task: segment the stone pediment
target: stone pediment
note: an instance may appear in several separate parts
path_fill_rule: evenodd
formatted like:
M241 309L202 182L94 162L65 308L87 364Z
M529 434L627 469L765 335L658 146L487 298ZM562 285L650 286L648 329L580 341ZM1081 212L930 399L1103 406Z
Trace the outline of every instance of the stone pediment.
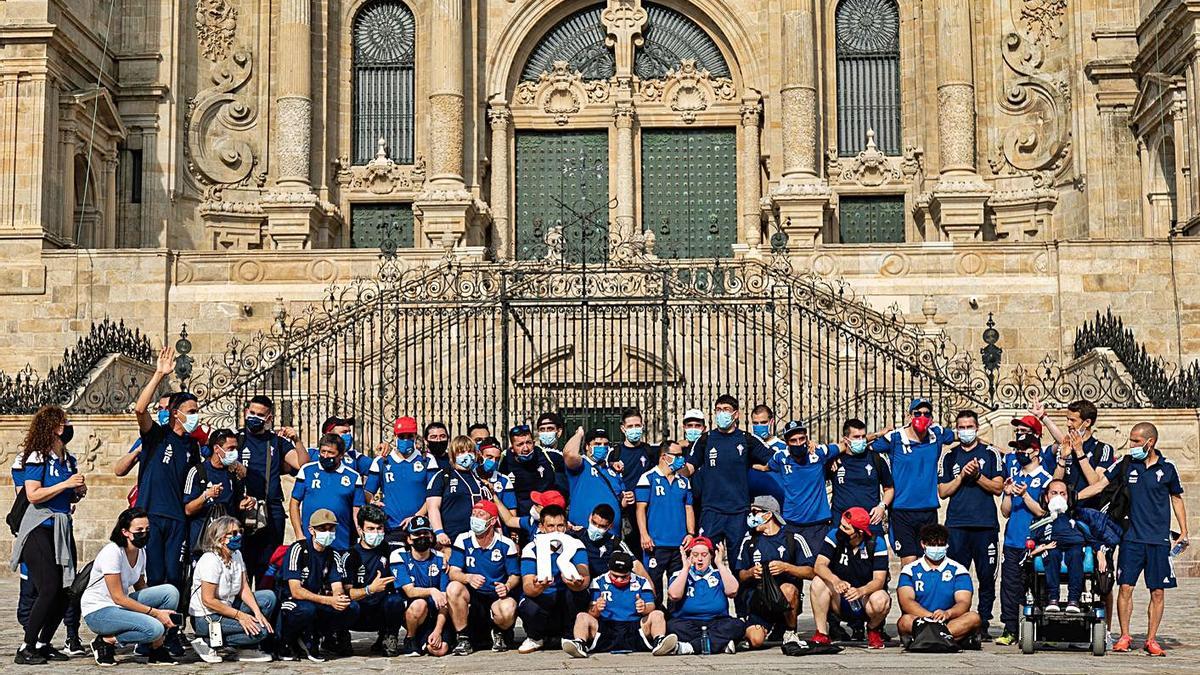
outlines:
M92 89L88 90L77 90L65 96L64 105L71 109L77 123L90 123L94 110L97 125L103 129L108 135L123 139L127 137L127 129L122 121L118 110L108 91L104 89Z
M586 385L590 388L612 388L649 387L665 383L674 384L682 381L677 365L668 357L627 345L616 351L620 358L612 359L613 351L608 347L597 350L597 355L603 354L605 358L586 359L577 345L568 344L536 356L513 374L513 384L519 387L540 387L569 388ZM592 365L584 366L585 361Z

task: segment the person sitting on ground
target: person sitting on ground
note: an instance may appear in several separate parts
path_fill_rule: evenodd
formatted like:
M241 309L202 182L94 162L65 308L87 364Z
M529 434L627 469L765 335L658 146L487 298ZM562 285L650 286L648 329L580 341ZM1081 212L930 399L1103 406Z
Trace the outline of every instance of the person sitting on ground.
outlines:
M522 549L521 562L522 584L524 596L518 604L518 612L528 638L518 647L518 653L526 654L541 650L549 639L569 638L574 618L578 612L576 594L587 588L591 579L588 568L585 549L566 533L566 513L563 507L551 504L541 508L537 536Z
M499 531L498 507L491 501L481 499L475 504L470 517L470 532L461 534L454 543L448 562L450 581L448 589L451 616L459 639L454 651L456 655L469 655L474 644L481 644L490 633L492 651L505 652L512 639L511 632L516 620L516 593L520 578L520 568L516 544Z
M740 587L738 607L747 624L745 637L749 647L753 649L760 648L775 630L782 629L784 643L799 643L796 626L800 597L801 578L811 578L812 568L804 563L813 560L806 552L807 545L799 532L784 529L785 522L780 513L780 505L773 496L763 495L754 499L747 517L748 530L740 545L734 564ZM788 606L781 616L760 616L752 611L753 597L759 590L764 574L769 574L779 585Z
M346 591L349 585L344 565L344 555L333 548L339 525L336 515L327 509L318 509L308 517L309 537L296 540L285 553L284 564L280 578L284 585L281 591L280 660L298 660L302 657L314 662L326 661L320 650L320 639L334 637L354 624L360 611L358 603L352 601Z
M687 562L685 568L671 576L667 591L670 602L676 603L667 627L668 632L679 637L675 652L681 655L711 653L736 653L736 643L744 637L746 630L744 622L729 614L728 599L736 596L740 584L728 566L726 550L723 543L714 547L712 541L702 535L692 539L681 553Z
M449 609L446 591L448 581L443 558L434 554L435 532L427 516L412 516L407 527L407 550L396 550L392 555L391 566L396 586L402 590L409 602L405 617L406 633L401 652L407 656L418 657L425 653L440 658L448 653L451 647L444 638Z
M407 603L404 595L394 585L395 579L389 567L392 548L386 541L388 516L380 506L368 504L359 509L356 520L362 538L347 553L345 563L346 577L350 584L348 596L360 605L360 614L350 630L377 633L377 638L370 651L393 657L400 654L399 630L404 626L404 617Z
M197 636L191 644L202 660L208 663L220 663L223 657L210 642L209 637L214 629L210 623L218 621L222 644L235 649L238 662L270 662L271 656L257 649L258 645L272 633L276 596L271 590L251 591L241 551L242 545L241 525L232 516L219 516L206 527L200 543L203 554L197 562L193 573L189 609Z
M648 579L633 572L634 558L628 551L618 550L611 555L606 573L594 579L591 584L591 603L588 610L577 614L573 640L563 640L562 649L574 658L587 658L590 652L602 652L623 653L649 651L656 657L673 653L677 643L676 635L666 635L666 621L663 612L655 607L653 588Z
M887 591L888 565L888 549L885 538L872 534L871 515L863 507L851 507L843 513L838 527L829 532L815 563L815 577L810 587L810 599L816 630L812 638L814 643L829 644L828 628L830 610L840 620L866 622L869 649L881 649L885 646L882 627L893 602Z
M978 613L970 610L973 596L973 586L969 571L960 564L946 557L949 534L946 527L934 523L923 526L919 534L924 556L902 567L897 588L897 592L902 614L896 625L903 641L913 633L914 623L919 619L927 618L945 624L955 640L965 647L978 648L979 640L978 631L982 622Z

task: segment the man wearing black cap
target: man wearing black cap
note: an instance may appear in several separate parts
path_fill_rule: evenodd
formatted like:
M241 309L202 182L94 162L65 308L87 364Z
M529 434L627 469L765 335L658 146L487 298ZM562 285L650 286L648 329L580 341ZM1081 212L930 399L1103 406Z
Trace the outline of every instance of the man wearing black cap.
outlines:
M611 525L612 531L619 539L623 535L621 509L634 504L633 490L626 490L620 474L612 465L610 459L612 452L607 431L597 428L586 433L581 426L567 443L564 449L564 457L570 492L568 520L575 524L584 524L597 505L604 504L611 506L615 514Z
M359 474L360 478L359 485L360 488L369 474L372 462L372 458L355 447L353 429L356 420L353 416L347 417L329 416L320 427L321 435L330 434L336 434L342 438L345 450L342 460L345 465ZM319 448L308 448L308 462L319 462Z
M537 450L549 459L554 468L556 487L562 494L567 494L569 488L565 468L563 452L558 446L564 431L565 422L559 412L549 411L539 415L535 427L536 435L534 439Z
M633 556L624 551L616 551L610 556L607 573L593 579L590 586L591 600L590 607L577 615L574 628L574 639L562 641L562 650L575 658L587 658L590 652L605 652L622 653L651 651L656 657L673 653L677 642L676 635L666 635L666 621L663 612L655 607L653 587L646 578L635 573Z
M405 613L406 635L401 652L409 656L431 655L443 656L451 649L444 636L449 612L449 603L447 594L448 574L443 558L433 554L434 532L428 517L417 515L410 519L405 529L407 534L407 549L398 549L392 553L390 564L395 583L410 601Z

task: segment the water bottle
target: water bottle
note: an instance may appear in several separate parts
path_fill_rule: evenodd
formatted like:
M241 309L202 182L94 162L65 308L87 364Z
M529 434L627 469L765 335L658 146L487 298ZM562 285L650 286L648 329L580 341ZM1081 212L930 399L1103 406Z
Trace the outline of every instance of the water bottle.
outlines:
M706 625L701 627L701 655L711 655L712 652L711 647L711 642L708 633L708 629Z
M863 605L861 600L855 599L856 600L851 600L847 603L852 612L857 613L861 613L863 610Z
M214 649L223 647L223 635L220 618L220 615L209 615L208 630L208 638L209 646Z
M1169 554L1171 558L1177 558L1188 546L1188 542L1184 541L1178 541L1171 549Z

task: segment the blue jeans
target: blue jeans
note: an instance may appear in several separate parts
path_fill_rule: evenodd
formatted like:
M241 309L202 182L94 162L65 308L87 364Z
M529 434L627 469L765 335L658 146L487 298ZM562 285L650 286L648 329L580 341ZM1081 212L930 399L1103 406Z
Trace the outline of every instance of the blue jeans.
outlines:
M92 612L84 617L84 621L93 632L102 637L115 636L121 644L130 645L153 643L163 637L166 629L159 620L149 615L115 606L110 606ZM131 593L129 597L152 608L175 611L179 602L179 592L174 586L163 584Z
M1082 593L1084 582L1084 558L1082 545L1057 546L1056 548L1045 551L1044 567L1049 600L1056 602L1060 596L1061 563L1065 557L1068 576L1068 591L1067 598L1068 602L1079 602Z
M234 647L249 647L256 646L270 634L264 629L255 635L248 635L238 621L227 617L222 617L220 623L225 644ZM263 590L254 592L255 600L268 624L272 624L276 603L276 596L273 591ZM206 639L209 631L209 617L217 615L212 614L193 618L194 625L197 636ZM232 606L237 610L252 614L249 609L242 600L238 599Z

